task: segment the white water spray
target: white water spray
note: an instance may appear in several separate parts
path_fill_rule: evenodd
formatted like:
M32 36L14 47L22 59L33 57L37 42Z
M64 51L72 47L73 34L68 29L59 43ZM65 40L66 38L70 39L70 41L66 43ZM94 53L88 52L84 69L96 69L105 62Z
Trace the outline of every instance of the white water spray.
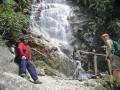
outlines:
M45 38L58 48L60 52L67 51L68 55L70 55L73 50L72 51L72 46L70 45L72 41L75 38L72 35L69 22L69 18L75 14L73 13L71 8L66 4L66 0L43 0L45 1L41 0L33 0L32 8L31 23L33 27L33 29L34 27L36 31L37 29L37 34L40 33L42 34L44 38ZM82 73L80 74L81 76L83 72L80 71L79 73ZM82 67L79 65L79 66L82 71ZM80 69L78 68L75 70ZM86 76L85 78L87 78Z
M73 15L73 13L68 5L65 4L65 0L49 0L39 1L39 2L38 4L38 0L34 0L33 2L32 9L31 22L33 27L34 26L41 34L42 32L43 37L44 37L54 45L60 49L58 50L64 49L68 50L67 49L71 50L71 46L70 44L73 38L72 34L71 33L70 25L68 19L69 17Z

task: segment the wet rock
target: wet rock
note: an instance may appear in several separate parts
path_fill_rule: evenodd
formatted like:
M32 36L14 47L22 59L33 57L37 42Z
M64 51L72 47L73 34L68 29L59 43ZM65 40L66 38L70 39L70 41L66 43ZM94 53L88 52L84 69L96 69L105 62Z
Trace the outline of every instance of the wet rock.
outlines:
M32 33L30 37L31 38L29 42L29 45L36 49L34 53L38 53L37 56L41 56L40 55L46 58L47 60L47 58L53 60L53 63L55 61L54 65L55 63L54 68L55 68L67 75L69 76L72 75L75 69L75 67L73 63L73 62L70 61L69 58L68 58L65 56L61 56L58 51L56 47L49 42L43 38L41 38L35 37Z
M68 76L72 76L75 70L75 64L67 58L64 58L63 60L62 58L59 64L57 69L64 73L64 74Z

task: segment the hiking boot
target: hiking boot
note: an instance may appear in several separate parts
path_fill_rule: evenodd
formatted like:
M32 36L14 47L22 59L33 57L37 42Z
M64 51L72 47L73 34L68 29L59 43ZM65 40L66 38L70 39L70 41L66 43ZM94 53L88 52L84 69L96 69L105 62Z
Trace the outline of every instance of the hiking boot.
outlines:
M41 83L38 79L34 81L34 84L42 84L42 81Z
M26 74L24 73L23 72L20 76L24 78L26 77Z

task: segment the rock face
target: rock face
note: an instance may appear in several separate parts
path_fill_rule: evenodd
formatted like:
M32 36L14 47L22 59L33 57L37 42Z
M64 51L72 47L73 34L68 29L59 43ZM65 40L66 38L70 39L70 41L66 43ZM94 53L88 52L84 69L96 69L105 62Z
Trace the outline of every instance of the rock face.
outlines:
M14 55L10 52L9 48L5 47L0 47L0 90L39 90L38 88L34 86L35 85L22 78L18 75L19 71L19 68L17 64L15 64L14 60L15 56L16 55Z
M56 47L49 42L50 41L45 40L42 36L40 37L41 36L36 34L35 36L35 32L34 34L32 29L31 28L31 33L28 37L30 38L29 43L30 46L34 48L32 49L34 53L37 53L37 56L34 58L37 58L39 61L39 58L43 59L47 58L47 60L49 59L54 61L51 62L55 62L54 64L54 68L58 70L68 76L74 75L73 74L73 73L75 70L75 66L73 62L69 60L69 58L63 55L60 55L60 52L56 50L53 50L58 47ZM35 56L34 54L33 56Z
M94 80L81 81L75 80L64 79L59 77L43 76L39 77L40 81L42 81L42 84L34 84L30 82L25 79L20 77L17 75L10 73L5 73L7 72L0 74L0 77L2 77L1 79L0 86L0 90L107 90L104 88L98 83Z
M61 36L59 37L59 33L57 33L62 30L62 29L59 30L60 29L57 26L56 22L54 27L54 24L53 26L55 31L53 32L52 24L50 22L52 21L46 20L46 18L42 17L39 16L43 14L40 14L42 10L42 4L40 8L39 6L40 0L36 0L35 5L33 3L34 8L32 12L34 12L34 14L32 14L32 17L34 17L37 19L31 18L34 20L30 20L35 24L31 24L29 28L30 28L31 37L30 40L29 45L35 48L40 52L44 53L45 55L50 56L51 52L53 48L59 46L57 47L61 48L60 52L61 51L67 55L69 57L71 56L72 52L72 48L69 48L67 51L68 46L64 45L60 44L62 45L57 45L57 42L56 45L51 43L52 41L52 40L47 38L47 37L44 36L46 35L45 33L50 33L50 37L48 38L54 38L56 37L53 37L55 32L58 34L56 38L55 40L57 40L58 36L60 39L61 37ZM83 31L83 27L87 22L88 24L89 19L87 15L83 13L81 9L77 6L73 5L73 4L72 0L66 0L66 2L70 7L71 11L74 11L72 12L70 13L72 14L74 12L74 14L67 17L68 22L70 25L70 29L71 29L73 34L76 34L79 30L82 31ZM69 60L65 58L66 59L59 58L59 55L54 55L57 56L58 63L58 67L55 69L58 69L65 74L69 76L73 74L73 72L75 69L75 65ZM78 46L83 48L80 49L85 50L89 50L83 47L85 47L87 47L87 45L82 46L84 45L81 44L84 42L76 40L75 37L73 40L73 36L71 34L66 34L66 32L68 33L68 31L67 31L63 33L66 35L65 36L69 37L70 41L69 43L73 45L77 42L83 42L82 43L78 44L80 45ZM57 12L53 12L55 7L54 4L50 6L48 3L49 6L47 7L47 6L43 6L43 10L44 8L48 8L54 9L48 12L48 10L46 15L48 15L47 17L51 17L51 18L53 17L49 16L49 14L47 13L51 12L51 14L50 15L52 15L52 13L55 13L56 17L57 16L56 14ZM42 24L39 25L38 21L39 22L43 21L42 20L44 21L42 23L45 21L44 25L43 26L43 27L41 26ZM47 54L44 50L47 48L48 49L48 53ZM61 26L65 26L66 28L69 26L62 25L65 23L62 23ZM49 2L54 2L54 1L57 2L56 0L52 0L52 1L48 1ZM87 56L83 55L83 59L84 57L88 59ZM58 39L58 41L62 41L63 42L65 41L61 39L61 40ZM42 31L39 29L42 28L44 28L43 31ZM61 20L60 23L65 19L63 17L63 20L59 19ZM60 13L57 15L61 14L61 16L65 15ZM45 27L49 29L45 29L44 27ZM53 57L52 59L53 59L57 57ZM47 26L46 22L47 23L49 24ZM37 26L38 26L39 26L41 27L39 28ZM83 61L87 61L89 60L85 60ZM39 12L40 13L37 13L35 12ZM47 2L47 0L45 0L46 2ZM42 56L44 56L43 53ZM63 0L58 0L61 1ZM40 11L38 10L39 9L40 9ZM37 8L38 8L37 10L36 8ZM43 11L45 11L44 9ZM40 21L38 20L40 19ZM50 21L48 22L46 21ZM36 26L34 25L38 25ZM56 28L58 28L57 30ZM64 32L60 32L62 33ZM63 34L62 36L64 36ZM59 23L59 20L58 21ZM44 35L43 33L44 32Z
M3 72L10 72L18 74L19 70L19 69L18 65L14 63L14 61L15 55L14 55L10 52L9 48L1 47L0 48L0 71Z
M36 87L35 86L33 83L31 83L25 79L24 79L17 75L10 73L5 72L1 74L0 73L0 77L2 77L0 80L1 81L0 84L0 90L40 90Z
M6 48L0 47L0 90L105 90L101 85L94 80L81 81L69 79L65 77L63 78L55 76L40 76L39 79L42 83L43 84L36 84L32 83L32 79L30 83L30 81L23 78L18 75L18 70L19 70L17 65L13 62L10 61L13 59L14 59L14 55L11 54L8 48Z
M59 71L63 72L66 76L73 76L73 74L75 70L75 68L76 68L74 63L68 59L67 58L65 59L61 59L61 60L58 67Z

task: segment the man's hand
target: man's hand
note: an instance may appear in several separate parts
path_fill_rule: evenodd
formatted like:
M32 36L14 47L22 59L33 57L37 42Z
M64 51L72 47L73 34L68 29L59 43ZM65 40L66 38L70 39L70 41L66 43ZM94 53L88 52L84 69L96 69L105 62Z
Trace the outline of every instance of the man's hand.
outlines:
M26 60L26 56L22 56L22 60Z
M108 55L106 53L105 58L106 62L108 59Z
M29 62L32 63L31 59Z
M103 48L104 48L104 49L108 47L105 45L100 47Z

